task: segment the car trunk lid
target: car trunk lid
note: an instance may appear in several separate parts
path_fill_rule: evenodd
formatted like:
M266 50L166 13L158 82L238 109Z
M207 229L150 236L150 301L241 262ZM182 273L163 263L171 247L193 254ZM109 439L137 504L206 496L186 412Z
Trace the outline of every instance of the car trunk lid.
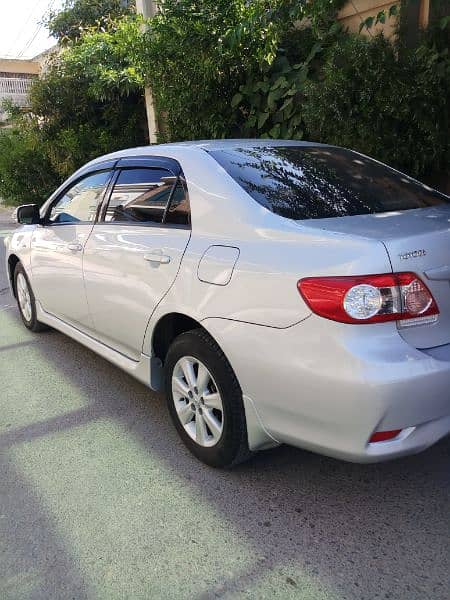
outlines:
M304 221L308 227L315 227L340 233L360 236L380 241L384 244L392 267L392 272L414 272L423 280L435 298L440 314L435 322L418 325L410 324L406 321L398 322L399 332L404 339L417 348L430 348L450 343L450 205L445 204L440 206L388 213L383 213Z

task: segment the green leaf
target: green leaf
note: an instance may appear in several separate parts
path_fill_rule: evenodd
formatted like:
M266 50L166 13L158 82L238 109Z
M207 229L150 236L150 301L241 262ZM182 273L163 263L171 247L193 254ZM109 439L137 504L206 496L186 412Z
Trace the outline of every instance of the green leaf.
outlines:
M273 91L282 85L282 83L286 82L286 80L284 76L282 75L281 76L280 75L272 85L271 88Z
M342 30L342 25L338 22L334 22L329 29L328 33L331 35L334 35Z
M389 9L389 14L388 12L389 17L396 16L397 16L398 12L398 6L396 5L392 5Z
M319 42L315 43L308 56L305 62L307 64L320 52L322 51L322 46Z
M362 21L359 27L359 33L361 33L361 32L364 27L368 30L369 29L373 26L375 18L372 16L371 16Z
M273 138L278 138L280 134L281 126L278 122L269 132L269 136Z
M239 105L243 98L243 97L242 93L236 93L233 97L231 101L231 106L234 108Z
M450 15L446 16L445 16L439 20L439 26L441 30L444 30L450 23Z
M384 10L378 13L376 17L375 24L380 23L384 24L386 20L386 15Z
M278 109L280 112L284 110L287 107L293 102L293 98L292 96L288 98L287 98L280 108Z
M278 96L276 90L274 90L269 93L267 97L267 106L271 109L273 109Z
M260 129L263 127L270 115L270 113L268 112L263 112L262 114L261 112L258 118L258 122L257 126L259 130Z

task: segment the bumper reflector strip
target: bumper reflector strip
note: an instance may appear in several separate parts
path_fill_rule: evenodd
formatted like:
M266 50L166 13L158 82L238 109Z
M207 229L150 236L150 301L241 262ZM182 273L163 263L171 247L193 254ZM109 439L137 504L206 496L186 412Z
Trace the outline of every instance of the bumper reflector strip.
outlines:
M398 434L403 430L399 429L398 430L382 431L373 433L369 441L369 443L373 443L391 440L398 436Z

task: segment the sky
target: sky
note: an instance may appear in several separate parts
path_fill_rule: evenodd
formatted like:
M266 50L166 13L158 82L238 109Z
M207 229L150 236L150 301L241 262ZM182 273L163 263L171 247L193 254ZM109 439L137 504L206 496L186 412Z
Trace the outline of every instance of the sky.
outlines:
M63 0L0 0L0 58L30 58L51 47L55 42L49 35L45 27L39 23L50 9L56 9L61 7Z

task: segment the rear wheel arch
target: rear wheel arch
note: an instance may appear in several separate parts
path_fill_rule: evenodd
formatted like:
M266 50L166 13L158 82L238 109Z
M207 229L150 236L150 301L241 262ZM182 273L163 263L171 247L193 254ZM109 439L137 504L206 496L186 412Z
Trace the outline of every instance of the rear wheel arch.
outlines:
M169 313L160 318L154 328L152 335L152 356L157 358L164 364L169 348L176 337L182 333L197 329L204 329L200 322L182 313Z
M198 321L194 318L182 313L172 312L166 314L159 319L152 332L151 339L150 385L154 390L164 390L163 372L166 359L170 347L176 338L181 334L196 330L202 331L212 339L215 344L223 351L219 343L211 333Z

